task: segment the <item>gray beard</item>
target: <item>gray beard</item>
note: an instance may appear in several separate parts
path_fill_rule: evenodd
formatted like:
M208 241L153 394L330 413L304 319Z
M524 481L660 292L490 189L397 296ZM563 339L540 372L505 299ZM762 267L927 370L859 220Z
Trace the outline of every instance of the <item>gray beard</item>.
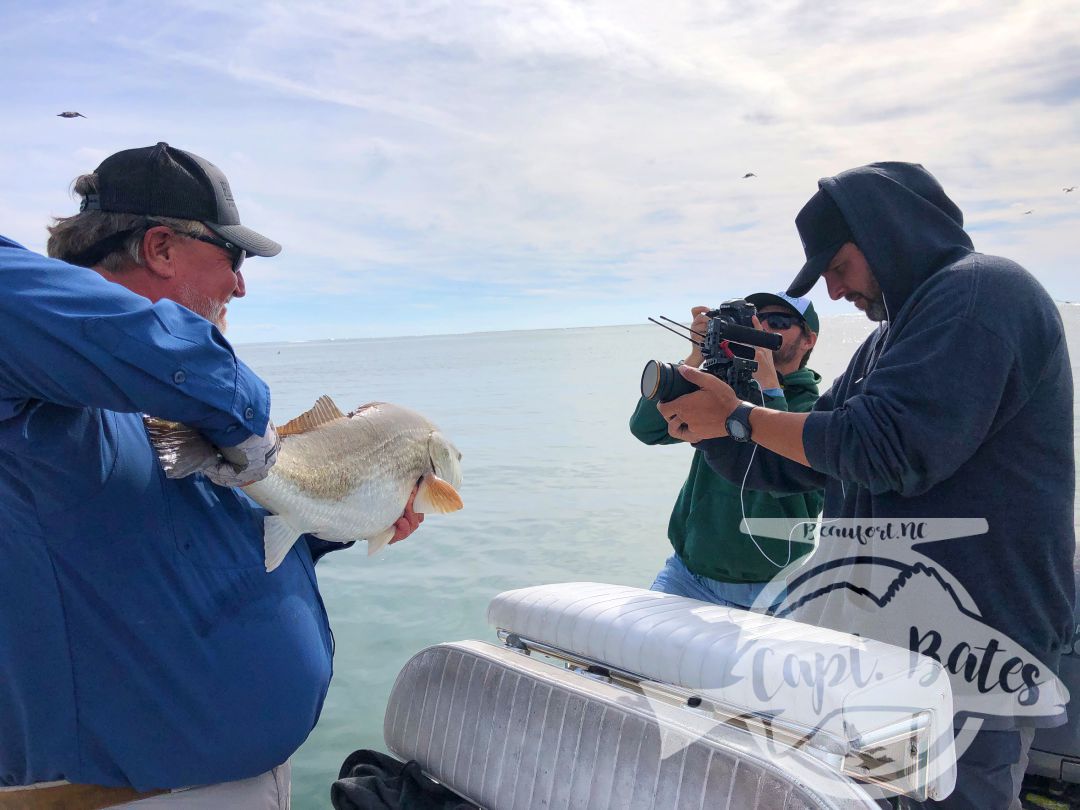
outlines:
M181 291L178 302L192 311L200 315L212 323L224 334L227 327L226 318L222 315L226 304L214 300L186 286Z
M867 307L865 313L869 320L876 322L886 321L888 318L888 313L882 296L872 301L868 301Z

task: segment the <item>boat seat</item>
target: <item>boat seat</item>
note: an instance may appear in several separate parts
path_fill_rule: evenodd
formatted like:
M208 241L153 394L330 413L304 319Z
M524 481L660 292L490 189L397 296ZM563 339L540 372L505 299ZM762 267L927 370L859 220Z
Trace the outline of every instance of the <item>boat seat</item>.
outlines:
M734 718L767 718L766 734L779 725L802 735L800 743L842 772L887 784L891 790L918 797L943 798L955 787L952 692L946 671L937 661L900 647L794 621L637 588L599 583L579 582L530 587L498 594L489 605L488 622L514 643L593 663L651 683L673 685L727 710ZM881 767L866 766L876 759Z
M562 810L575 807L591 810L751 810L877 810L878 806L864 787L838 774L816 758L795 749L778 764L750 733L720 723L690 708L670 705L541 661L518 650L475 640L431 646L414 656L398 675L385 712L384 735L389 749L402 760L417 760L426 773L487 810Z

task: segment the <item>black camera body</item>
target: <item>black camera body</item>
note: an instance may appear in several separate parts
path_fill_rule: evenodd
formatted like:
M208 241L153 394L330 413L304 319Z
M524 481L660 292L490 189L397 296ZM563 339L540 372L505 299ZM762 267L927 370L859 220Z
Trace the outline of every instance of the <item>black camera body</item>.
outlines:
M752 375L759 368L755 358L755 346L774 350L782 346L782 336L753 327L756 307L742 299L732 299L705 313L709 319L707 331L700 344L703 359L702 370L725 381L741 400L760 401ZM641 381L641 396L654 401L668 402L699 388L680 374L676 364L650 360L643 370Z

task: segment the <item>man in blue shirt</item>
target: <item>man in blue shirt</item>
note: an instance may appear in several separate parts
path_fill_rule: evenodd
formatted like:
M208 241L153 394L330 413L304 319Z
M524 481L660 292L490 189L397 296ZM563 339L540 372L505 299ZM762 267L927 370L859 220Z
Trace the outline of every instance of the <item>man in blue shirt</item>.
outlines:
M333 642L312 566L325 547L316 539L297 544L273 574L263 570L262 511L234 487L265 476L276 458L277 438L269 419L268 387L240 361L222 335L227 305L247 292L241 266L246 256L274 256L280 245L241 225L227 179L212 163L163 143L117 153L75 183L82 210L50 227L49 259L0 236L0 601L0 786L0 798L22 806L113 806L148 792L207 786L160 796L177 808L196 802L272 808L288 804L288 759L310 733L318 717L331 677ZM225 460L185 479L169 480L158 466L141 419L144 413L193 425L221 449ZM396 525L395 540L408 536L422 519L409 508Z

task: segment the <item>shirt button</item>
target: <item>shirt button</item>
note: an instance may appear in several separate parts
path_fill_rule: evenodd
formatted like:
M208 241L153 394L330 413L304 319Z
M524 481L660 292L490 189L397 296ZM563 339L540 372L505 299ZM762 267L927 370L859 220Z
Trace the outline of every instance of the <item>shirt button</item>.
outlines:
M249 420L253 419L255 414L253 407L248 407L245 411L245 419Z
M173 378L174 383L181 384L185 382L186 378L186 374L181 370L179 370L174 373Z

